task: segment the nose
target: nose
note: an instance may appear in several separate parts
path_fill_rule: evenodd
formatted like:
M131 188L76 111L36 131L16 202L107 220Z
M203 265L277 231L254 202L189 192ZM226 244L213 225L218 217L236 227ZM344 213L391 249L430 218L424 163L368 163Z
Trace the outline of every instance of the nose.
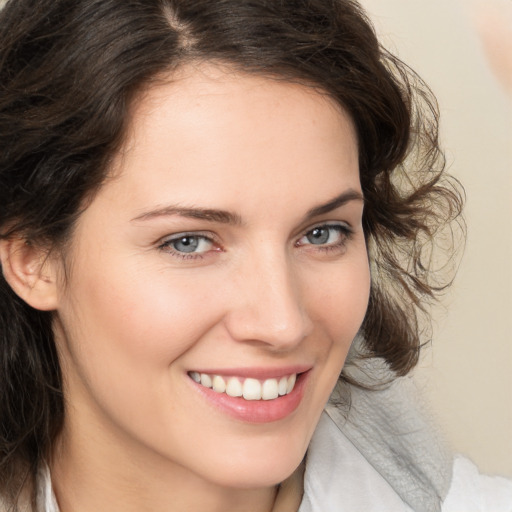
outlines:
M225 317L225 324L232 338L238 340L266 346L275 351L288 351L299 345L312 330L313 326L305 307L304 292L299 273L284 254L278 255L271 254L252 259L235 272L230 287L232 292L229 309Z

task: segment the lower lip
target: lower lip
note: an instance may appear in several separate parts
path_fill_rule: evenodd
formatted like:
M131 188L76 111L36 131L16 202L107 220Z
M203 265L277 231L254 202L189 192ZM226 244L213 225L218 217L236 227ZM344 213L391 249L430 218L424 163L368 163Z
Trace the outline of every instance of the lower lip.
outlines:
M310 372L308 371L298 375L294 388L289 394L270 400L257 400L249 401L239 397L232 397L224 393L218 393L209 388L205 387L188 377L190 381L201 395L211 404L222 411L235 418L242 421L252 423L267 423L281 420L292 414L298 407L304 395L306 385Z

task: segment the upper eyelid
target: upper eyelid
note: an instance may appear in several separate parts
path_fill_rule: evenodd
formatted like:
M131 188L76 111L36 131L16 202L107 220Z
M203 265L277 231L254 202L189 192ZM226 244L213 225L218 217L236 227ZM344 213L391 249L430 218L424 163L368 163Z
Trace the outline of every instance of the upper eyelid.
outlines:
M353 233L353 229L348 223L340 222L333 222L329 223L324 223L316 224L309 228L303 231L299 238L301 238L305 236L312 231L319 228L332 228L334 229L339 228L340 231L344 231L348 233Z
M352 224L346 221L337 221L331 220L333 221L324 221L318 222L311 224L307 227L302 229L298 232L297 236L301 237L313 230L317 228L324 227L336 227L338 226L344 228L349 231L354 231Z
M334 226L332 227L340 226L351 227L351 225L348 221L334 220L330 220L332 221L326 220L328 221L322 221L314 223L308 228L306 228L306 232L317 227L318 227L327 226L325 227Z
M218 236L211 232L205 231L184 231L176 233L170 235L166 235L158 240L157 244L162 244L174 241L174 240L178 240L185 237L200 237L211 241L214 243L219 243Z

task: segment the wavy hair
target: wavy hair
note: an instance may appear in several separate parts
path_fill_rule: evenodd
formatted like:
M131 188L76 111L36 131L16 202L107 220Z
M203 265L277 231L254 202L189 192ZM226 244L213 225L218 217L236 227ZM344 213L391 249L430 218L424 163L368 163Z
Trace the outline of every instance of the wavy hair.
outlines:
M373 28L360 6L354 0L10 0L0 14L0 237L19 236L34 244L58 247L68 240L85 200L100 188L108 172L111 159L122 142L132 102L154 79L191 61L218 61L244 72L305 84L328 94L350 114L358 135L361 184L365 198L364 225L372 269L371 297L361 333L364 340L363 355L382 358L397 375L404 375L416 364L421 345L427 340L421 318L431 300L451 282L452 274L444 267L453 260L453 221L459 218L463 202L460 185L444 173L444 159L438 143L438 107L429 89L414 72L380 46ZM0 275L0 491L14 504L23 479L33 477L39 462L49 451L64 422L64 402L61 374L52 331L52 313L34 310L16 296Z

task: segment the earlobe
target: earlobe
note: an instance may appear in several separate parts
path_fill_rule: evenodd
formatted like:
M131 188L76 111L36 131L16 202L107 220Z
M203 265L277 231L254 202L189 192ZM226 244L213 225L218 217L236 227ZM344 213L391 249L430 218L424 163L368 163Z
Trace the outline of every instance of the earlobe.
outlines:
M40 247L37 247L26 240L21 238L12 238L5 240L0 240L0 260L4 277L15 293L33 308L47 311L57 309L57 274L55 264L48 255L48 251Z

